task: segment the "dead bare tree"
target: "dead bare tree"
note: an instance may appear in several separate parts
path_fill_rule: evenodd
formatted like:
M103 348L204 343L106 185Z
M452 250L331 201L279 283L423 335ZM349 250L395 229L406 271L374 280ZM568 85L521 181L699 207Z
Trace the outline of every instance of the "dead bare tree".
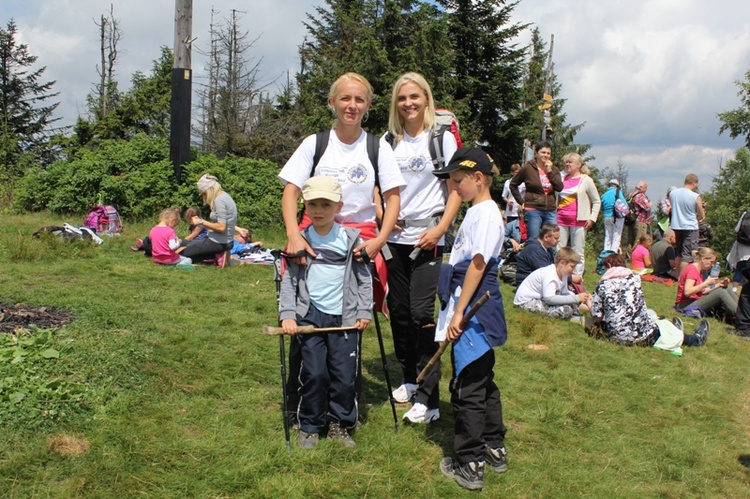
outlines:
M114 9L111 3L109 15L101 15L100 21L95 23L99 30L100 52L101 60L96 69L100 79L95 91L96 96L96 108L95 112L97 119L101 120L110 112L117 97L117 86L114 78L117 55L117 46L121 38L121 34L119 22L114 16Z
M261 85L259 81L259 70L262 59L256 61L247 55L257 39L248 42L248 32L241 31L239 24L241 11L233 10L230 18L217 25L215 19L217 12L212 10L210 33L211 37L208 59L207 81L198 93L199 97L200 122L195 130L204 151L214 153L220 156L231 154L246 156L250 154L250 137L254 128L261 118L261 110L265 107L262 91L266 85Z

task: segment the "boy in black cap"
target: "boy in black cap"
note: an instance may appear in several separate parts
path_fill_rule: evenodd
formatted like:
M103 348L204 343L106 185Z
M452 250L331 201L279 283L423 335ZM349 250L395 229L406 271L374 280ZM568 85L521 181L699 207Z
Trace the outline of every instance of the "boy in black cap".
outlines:
M503 423L500 392L493 380L494 347L504 344L508 338L503 305L498 282L498 256L502 247L504 230L501 213L490 194L494 162L482 149L472 147L458 149L447 166L433 173L440 177L450 177L462 201L472 203L456 235L449 263L443 266L438 293L442 304L435 339L453 341L452 354L453 375L451 382L451 399L455 420L454 457L445 457L440 464L441 472L468 490L482 489L485 466L499 472L507 471L504 437L507 431ZM490 291L490 299L462 330L462 319L472 306L486 291Z

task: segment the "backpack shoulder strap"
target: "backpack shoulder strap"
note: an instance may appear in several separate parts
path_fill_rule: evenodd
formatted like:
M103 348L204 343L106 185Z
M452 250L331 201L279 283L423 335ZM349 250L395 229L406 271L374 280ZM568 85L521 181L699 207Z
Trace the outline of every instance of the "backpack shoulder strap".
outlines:
M327 147L330 137L330 129L324 131L316 133L316 142L315 151L313 159L313 164L310 173L310 177L313 177L317 166L325 151Z
M373 166L375 177L375 186L380 188L379 179L379 169L378 165L379 159L379 138L373 134L367 131L366 135L367 147L367 151L368 157L370 161Z
M440 125L432 134L428 145L429 153L433 161L435 169L439 169L445 167L445 159L443 149L443 139L445 132L450 128L445 125Z
M390 131L386 133L384 137L386 141L391 147L391 148L395 150L396 146L395 137Z

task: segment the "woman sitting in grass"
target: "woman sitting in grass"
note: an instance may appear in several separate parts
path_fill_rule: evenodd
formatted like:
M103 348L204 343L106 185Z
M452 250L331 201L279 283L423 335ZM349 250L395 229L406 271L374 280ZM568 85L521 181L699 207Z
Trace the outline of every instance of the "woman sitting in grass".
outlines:
M727 322L733 323L737 312L738 296L727 289L728 279L721 280L717 277L707 277L704 281L702 272L711 270L717 259L716 253L711 248L702 248L692 252L693 262L687 265L680 275L676 301L676 308L686 315L715 316L722 318Z
M709 327L707 320L702 320L692 336L683 333L681 320L676 316L671 322L665 319L658 319L652 310L647 309L642 289L640 276L627 268L622 254L611 254L602 261L606 270L593 292L591 315L600 325L607 338L619 344L630 346L654 346L661 349L679 351L679 346L700 346L706 344Z

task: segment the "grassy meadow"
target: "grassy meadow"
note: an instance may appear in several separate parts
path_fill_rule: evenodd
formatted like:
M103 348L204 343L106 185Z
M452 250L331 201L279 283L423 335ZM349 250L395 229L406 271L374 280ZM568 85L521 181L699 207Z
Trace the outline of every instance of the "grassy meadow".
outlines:
M261 325L276 323L273 269L269 266L247 265L221 269L200 265L192 272L158 265L128 248L134 238L146 234L150 224L126 225L124 235L98 247L31 238L37 228L65 221L54 215L39 214L19 216L3 215L0 224L0 303L67 308L75 320L59 330L0 335L0 497L71 497L459 497L472 495L441 475L437 464L452 448L453 421L448 392L449 366L444 362L439 421L427 426L403 425L395 432L373 326L365 334L363 352L365 425L355 434L356 449L323 440L313 452L299 449L293 432L291 453L286 448L282 426L279 341L261 334ZM513 309L511 288L503 284L509 330L508 344L496 350L496 380L502 392L509 470L502 475L487 471L483 493L490 497L747 497L750 489L750 342L725 334L723 325L713 320L707 347L686 350L683 358L652 349L623 347L587 337L580 325L539 317ZM643 283L648 305L671 318L676 287ZM400 380L387 321L381 319L392 381ZM282 245L283 234L254 234L269 246ZM589 271L586 280L591 291L599 276ZM684 319L687 331L698 325L695 319ZM397 406L399 418L409 406ZM593 270L593 254L586 265Z

